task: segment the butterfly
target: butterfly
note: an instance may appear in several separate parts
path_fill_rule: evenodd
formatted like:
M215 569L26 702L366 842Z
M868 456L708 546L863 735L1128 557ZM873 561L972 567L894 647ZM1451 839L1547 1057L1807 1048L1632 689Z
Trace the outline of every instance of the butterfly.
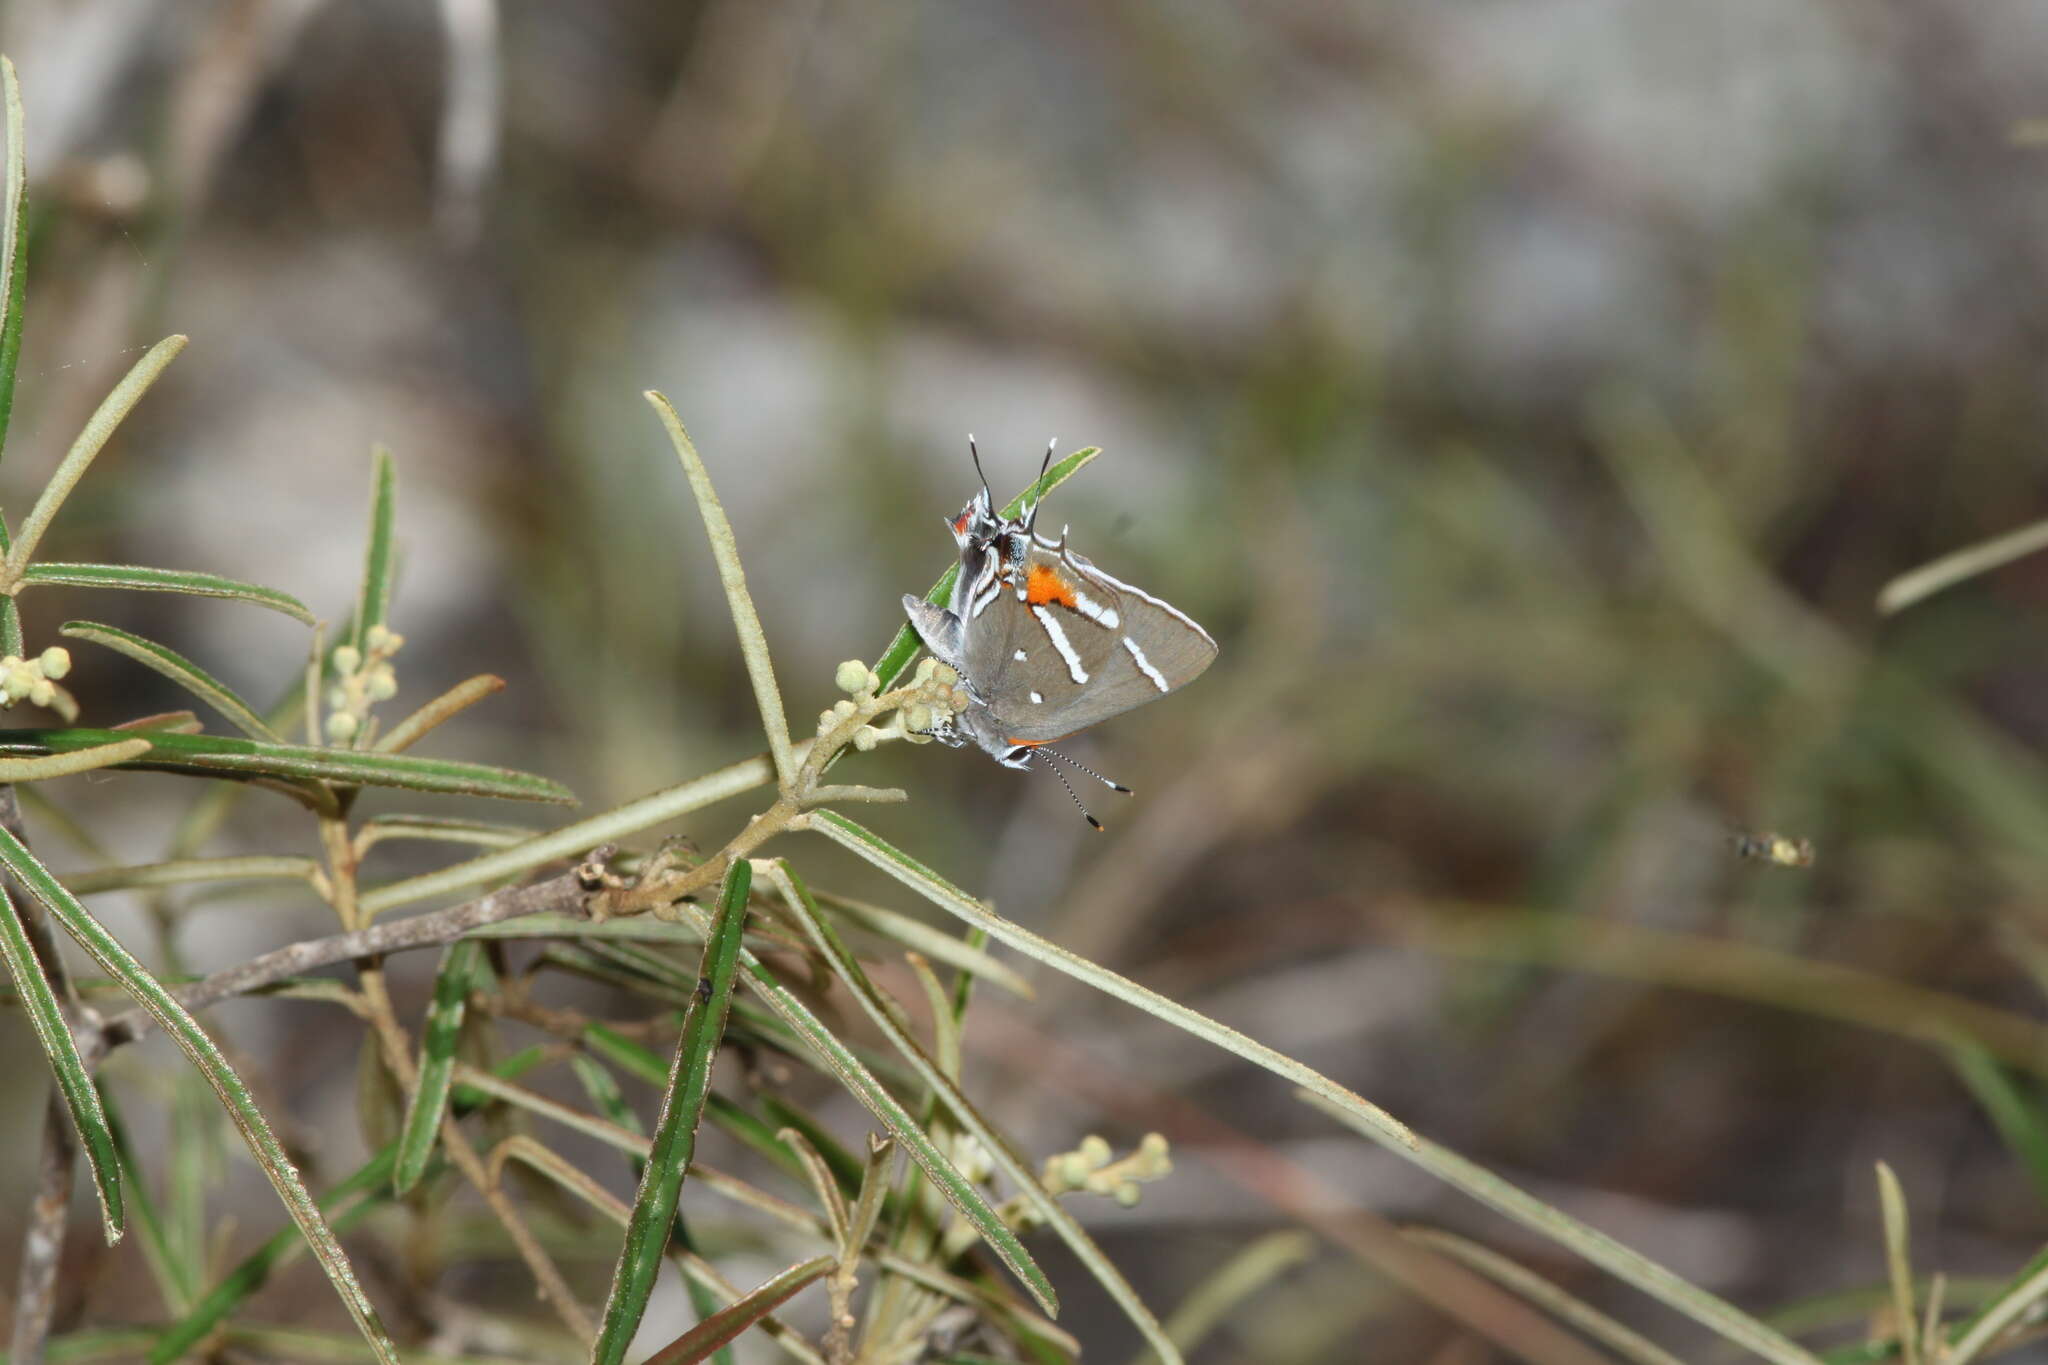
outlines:
M998 516L970 434L970 452L982 486L948 524L960 552L959 572L944 605L905 594L904 610L929 653L961 675L970 699L967 709L941 724L933 736L954 747L975 744L1004 766L1025 769L1043 752L1121 792L1128 790L1049 747L1051 743L1177 690L1206 670L1219 652L1215 641L1198 623L1165 601L1106 573L1069 547L1066 527L1056 542L1036 532L1042 492L1017 519ZM1042 484L1054 447L1049 443L1038 482ZM1082 813L1098 830L1102 826L1082 804Z

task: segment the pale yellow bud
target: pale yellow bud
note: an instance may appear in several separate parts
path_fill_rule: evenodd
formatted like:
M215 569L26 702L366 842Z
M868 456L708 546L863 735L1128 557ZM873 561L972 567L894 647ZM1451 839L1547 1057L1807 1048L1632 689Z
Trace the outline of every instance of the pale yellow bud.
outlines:
M849 660L842 663L837 667L834 680L839 690L857 695L864 690L872 690L868 681L872 676L862 660Z
M372 701L386 700L396 695L397 685L394 673L390 666L380 664L370 672L366 681L366 692Z
M874 749L879 739L879 733L871 726L863 726L852 735L852 742L855 748L862 752L868 752Z
M353 714L344 711L334 713L327 718L326 729L329 739L334 742L344 742L354 737L359 727L359 722Z
M68 650L60 646L51 646L43 651L39 658L38 663L43 676L52 679L61 679L70 672L72 661Z
M32 683L27 694L30 701L37 706L48 707L56 696L55 685L46 679L38 677Z
M360 652L352 645L341 645L332 651L331 661L335 670L342 674L353 674L360 668L362 659Z

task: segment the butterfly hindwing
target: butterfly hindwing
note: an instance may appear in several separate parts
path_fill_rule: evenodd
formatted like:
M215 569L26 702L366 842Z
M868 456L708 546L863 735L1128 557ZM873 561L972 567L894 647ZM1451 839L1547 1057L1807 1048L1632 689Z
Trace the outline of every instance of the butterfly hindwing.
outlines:
M981 614L965 623L966 672L1005 738L1025 745L1051 742L1165 694L1201 673L1217 651L1206 633L1171 608L1097 570L1089 561L1057 544L1035 538Z

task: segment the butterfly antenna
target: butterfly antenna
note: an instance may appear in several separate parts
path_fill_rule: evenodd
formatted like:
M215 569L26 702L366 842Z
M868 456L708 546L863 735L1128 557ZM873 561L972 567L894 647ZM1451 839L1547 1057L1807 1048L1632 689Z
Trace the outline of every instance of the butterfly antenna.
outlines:
M985 497L991 509L994 507L992 495L981 467L975 437L970 432L968 436L971 456L981 483Z
M1057 767L1048 766L1045 770L1051 772L1061 783L1089 825L1098 831L1104 831L1104 825L1090 813L1067 780Z
M1035 532L1036 517L1045 492L1043 484L1057 440L1049 441L1040 472L1032 487L1035 495L1026 523L1026 533Z
M1040 745L1038 750L1083 773L1113 790L1125 794L1132 794L1132 789L1105 777L1083 764L1059 751Z

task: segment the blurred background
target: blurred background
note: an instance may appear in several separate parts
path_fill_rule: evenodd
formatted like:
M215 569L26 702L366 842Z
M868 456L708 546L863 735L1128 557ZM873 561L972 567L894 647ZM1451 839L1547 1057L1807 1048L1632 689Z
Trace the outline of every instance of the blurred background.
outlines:
M27 100L32 227L26 342L0 500L22 509L108 386L160 335L194 339L67 505L47 554L206 569L286 588L334 620L354 595L373 441L399 458L401 686L417 702L480 670L512 686L438 735L434 752L547 772L596 809L760 751L758 723L693 505L641 391L670 394L725 496L798 732L832 700L835 663L876 654L953 551L942 525L972 490L971 430L1001 499L1025 486L1048 439L1106 451L1046 506L1081 551L1206 623L1222 658L1186 692L1100 727L1072 752L1138 790L1089 798L1110 829L1091 833L1051 779L935 747L894 746L841 771L913 796L862 818L1022 922L1311 1063L1427 1133L1754 1312L1882 1283L1873 1161L1890 1162L1907 1189L1919 1268L1951 1273L1955 1303L2033 1254L2044 1222L2038 1091L2048 852L2048 559L2023 560L1887 618L1875 595L1902 571L2048 514L2048 9L2027 0L1425 3L591 3L15 0L0 19ZM1039 1154L1166 1131L1179 1167L1134 1209L1076 1208L1162 1313L1263 1233L1309 1227L1296 1265L1232 1314L1198 1361L1488 1361L1505 1355L1352 1253L1378 1219L1446 1226L1505 1251L1695 1360L1699 1330L1340 1130L1271 1077L1042 972L1038 1001L976 1000L967 1084ZM39 591L24 600L32 649L74 615L145 630L259 699L280 694L304 666L305 632L249 607ZM242 1003L212 1013L319 1143L354 1144L354 1041L309 1006ZM315 904L276 897L194 905L178 942L202 970L324 929ZM161 778L106 778L57 792L124 862L155 858L184 793ZM96 1249L79 1204L60 1324L120 1321L132 1253ZM126 661L76 651L89 724L182 704ZM1128 1359L1136 1336L1049 1239L1044 1248L1089 1359ZM21 1064L3 1118L7 1188L31 1188L42 1070ZM311 851L294 813L255 805L215 850ZM813 881L913 909L824 844L783 846ZM511 1262L443 1289L513 1318L538 1312ZM1807 869L1741 858L1730 836L1772 830L1814 844ZM221 1234L242 1249L280 1221L258 1179L234 1162L246 1222ZM338 1312L303 1267L265 1302L273 1319ZM2002 1010L2004 1044L1960 1047L1955 1001ZM1848 1295L1815 1340L1854 1340L1877 1300ZM708 810L687 831L714 847L753 806ZM431 865L411 844L379 852L378 876ZM11 1284L19 1215L0 1212L0 1274ZM108 1073L147 1092L144 1048ZM853 1142L868 1119L819 1089Z

